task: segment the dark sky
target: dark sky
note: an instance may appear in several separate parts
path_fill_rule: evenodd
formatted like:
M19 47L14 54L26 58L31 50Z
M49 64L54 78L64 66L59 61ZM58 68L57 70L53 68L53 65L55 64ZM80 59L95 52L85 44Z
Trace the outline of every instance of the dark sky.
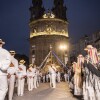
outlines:
M0 0L0 38L2 38L6 43L4 47L8 50L15 50L17 53L24 54L28 55L29 53L29 43L27 39L29 38L29 26L28 26L30 15L29 8L31 5L32 0ZM100 0L65 0L65 4L67 7L67 16L69 24L69 35L70 37L73 41L77 41L78 39L86 34L91 34L99 30L100 30ZM44 1L43 3L46 8L46 9L51 8L52 8L53 4L53 0L42 0Z

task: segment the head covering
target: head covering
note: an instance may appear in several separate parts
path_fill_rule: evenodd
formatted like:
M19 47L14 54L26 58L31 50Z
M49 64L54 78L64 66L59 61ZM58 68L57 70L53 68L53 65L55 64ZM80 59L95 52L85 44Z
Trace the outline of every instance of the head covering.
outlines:
M20 60L19 64L24 64L25 62L25 60L21 59L23 60Z
M1 40L3 39L0 39L0 44L4 44L6 43Z
M29 67L33 67L33 64L30 64Z
M76 64L76 62L74 62L71 64Z
M87 45L88 50L89 49L93 48L93 46L91 45Z
M91 49L92 48L94 47L91 45L87 45L87 47L83 50L87 51Z
M14 50L11 50L9 51L11 55L15 55L16 54Z
M83 57L82 53L81 55L80 53L77 58Z

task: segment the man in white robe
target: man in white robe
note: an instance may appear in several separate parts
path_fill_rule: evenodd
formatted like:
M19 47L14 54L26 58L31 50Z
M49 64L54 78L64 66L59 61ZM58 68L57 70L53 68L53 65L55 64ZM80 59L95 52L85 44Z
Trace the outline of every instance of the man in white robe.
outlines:
M13 96L14 89L15 77L16 73L18 69L18 60L14 58L15 54L15 51L10 51L11 57L11 63L7 71L8 77L8 87L9 85L8 90L8 99L11 100L12 100Z
M4 100L5 97L8 89L7 76L7 70L11 62L11 56L9 52L5 49L2 48L3 44L4 44L6 43L1 40L3 39L0 39L0 100Z
M52 87L55 88L56 88L56 68L54 64L53 64L49 66L49 71L51 80L50 78L50 87L52 83Z

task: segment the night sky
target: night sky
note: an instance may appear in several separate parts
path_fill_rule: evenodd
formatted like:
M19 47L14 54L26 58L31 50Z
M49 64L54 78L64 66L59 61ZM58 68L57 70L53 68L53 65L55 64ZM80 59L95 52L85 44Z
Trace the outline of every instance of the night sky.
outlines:
M2 38L6 43L4 47L5 48L8 50L14 50L18 53L20 54L24 54L28 56L29 52L29 40L28 42L29 36L29 23L30 15L29 8L32 4L32 0L0 0L0 38ZM100 30L100 0L65 0L65 4L67 8L67 16L69 24L69 29L68 27L70 37L74 42L78 40L78 39L86 34L91 34L99 30ZM52 8L53 4L53 0L43 0L44 7L47 9L48 9Z

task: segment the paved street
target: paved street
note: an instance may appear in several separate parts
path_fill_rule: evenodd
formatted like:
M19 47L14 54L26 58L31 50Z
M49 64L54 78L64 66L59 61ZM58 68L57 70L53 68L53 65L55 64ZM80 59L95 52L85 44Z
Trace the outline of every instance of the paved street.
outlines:
M68 88L68 84L64 82L60 82L62 83L57 83L57 88L56 89L50 88L49 87L49 83L41 83L39 88L35 89L31 92L27 91L27 88L25 88L25 91L24 96L20 97L17 96L15 92L13 100L77 100L77 99L73 97L74 96L70 93L70 89Z

